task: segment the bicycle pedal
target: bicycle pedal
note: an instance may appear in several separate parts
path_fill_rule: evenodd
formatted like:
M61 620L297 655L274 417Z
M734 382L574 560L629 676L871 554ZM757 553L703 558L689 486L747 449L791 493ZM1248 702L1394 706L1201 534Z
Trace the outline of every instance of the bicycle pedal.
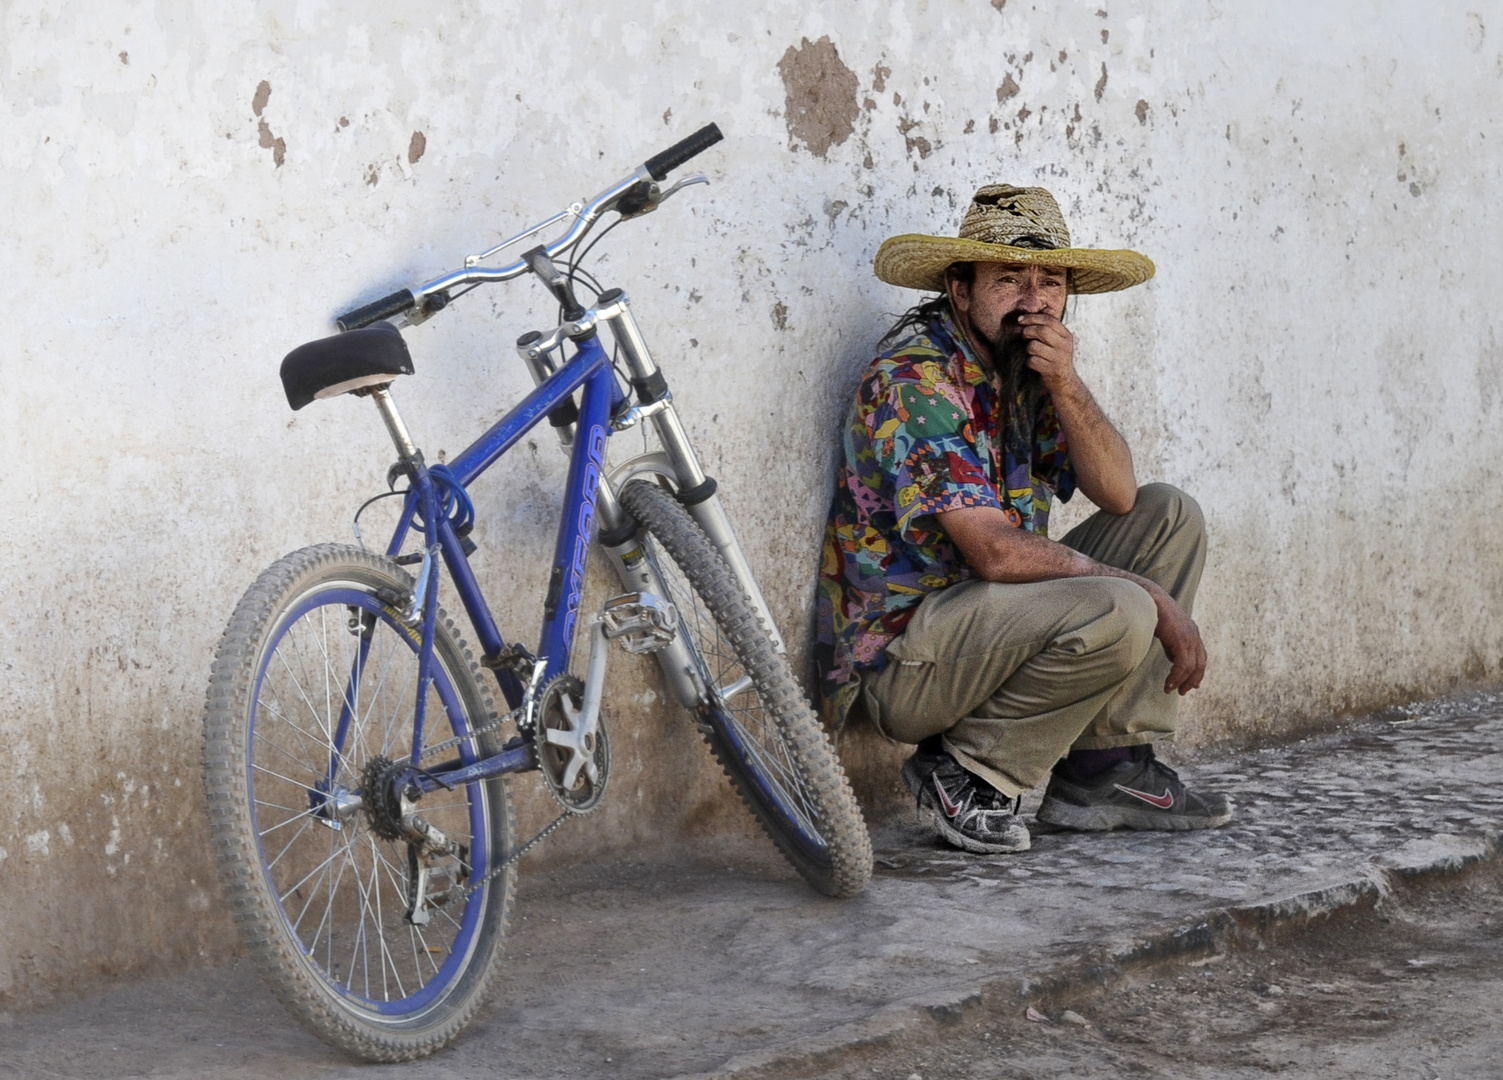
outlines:
M672 643L677 634L679 619L676 608L669 602L651 593L640 592L623 594L608 600L602 605L599 615L606 639L618 640L627 653L639 655L658 651Z

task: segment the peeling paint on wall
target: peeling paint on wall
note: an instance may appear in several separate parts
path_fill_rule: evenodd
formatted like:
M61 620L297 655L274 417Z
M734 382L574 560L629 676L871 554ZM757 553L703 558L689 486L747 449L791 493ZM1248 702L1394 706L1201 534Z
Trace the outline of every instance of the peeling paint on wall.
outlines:
M790 46L777 65L785 86L786 120L790 137L804 143L813 155L824 158L831 146L843 143L852 134L854 122L860 111L856 96L857 80L855 73L842 62L837 49L826 34L812 43L806 36L797 47Z
M280 168L285 161L286 144L284 139L274 135L267 121L263 118L258 121L258 144L261 148L272 150L274 166ZM252 108L254 115L261 118L271 95L271 88L268 80L262 80L258 85L252 100Z
M280 168L285 161L286 144L284 139L274 135L268 123L263 118L258 125L258 145L263 148L272 150L274 166Z
M1185 741L1284 736L1321 717L1503 676L1503 616L1485 599L1503 594L1503 263L1503 212L1487 194L1503 186L1503 54L1489 12L1307 5L1296 33L1277 10L1150 0L1126 10L952 1L717 7L672 0L598 22L517 0L433 8L417 21L384 0L270 1L235 14L192 0L125 30L118 7L87 0L50 9L10 5L0 40L0 210L7 230L0 265L22 311L1 352L0 434L13 492L0 540L17 552L48 536L47 559L15 559L5 598L30 618L0 626L0 730L11 756L0 782L0 1008L231 955L235 940L212 870L196 761L206 670L229 609L261 568L293 548L351 537L350 512L383 486L391 448L369 402L340 397L291 416L275 379L283 353L331 330L330 315L430 276L600 186L710 119L728 138L694 164L715 181L610 234L591 257L605 285L627 288L799 664L807 657L815 573L840 419L880 333L913 296L875 281L870 262L883 238L901 232L953 233L974 187L994 180L1050 187L1081 244L1142 249L1160 268L1148 286L1072 303L1078 364L1133 448L1141 477L1185 486L1206 508L1211 552L1197 610L1212 658L1205 687L1185 700ZM623 787L581 830L561 832L537 857L559 860L748 824L681 715L662 706L649 665L622 659L606 707ZM523 330L552 326L557 308L531 284L480 289L406 335L418 368L393 393L430 457L451 455L532 388L510 345ZM475 485L477 569L504 625L534 630L566 464L545 430ZM839 745L866 804L893 805L897 751L856 728ZM523 834L550 809L520 783ZM1052 519L1061 532L1090 510L1077 496Z

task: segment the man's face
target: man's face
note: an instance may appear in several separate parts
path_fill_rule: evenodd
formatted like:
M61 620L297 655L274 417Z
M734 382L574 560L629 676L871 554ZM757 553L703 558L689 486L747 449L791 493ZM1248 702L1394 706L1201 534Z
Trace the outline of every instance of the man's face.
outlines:
M1068 293L1068 278L1066 268L1012 263L977 263L973 282L968 286L958 280L950 283L950 295L955 311L974 337L991 349L993 365L1004 370L1017 353L1026 357L1026 343L1017 320L1023 314L1046 314L1058 319L1062 317Z

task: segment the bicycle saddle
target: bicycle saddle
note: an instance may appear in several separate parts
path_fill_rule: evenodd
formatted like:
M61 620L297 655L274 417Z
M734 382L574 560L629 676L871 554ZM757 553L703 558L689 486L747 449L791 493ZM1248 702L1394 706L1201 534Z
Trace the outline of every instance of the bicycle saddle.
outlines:
M301 345L288 354L281 363L280 374L290 406L295 412L315 400L376 386L388 385L399 375L412 373L414 369L405 341L394 325L385 321Z

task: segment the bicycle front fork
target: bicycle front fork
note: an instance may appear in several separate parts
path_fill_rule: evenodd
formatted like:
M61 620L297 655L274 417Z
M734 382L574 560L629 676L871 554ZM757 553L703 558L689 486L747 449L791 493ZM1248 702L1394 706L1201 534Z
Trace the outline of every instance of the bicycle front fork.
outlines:
M610 289L597 298L595 305L576 325L591 322L608 326L625 359L637 403L612 423L616 433L642 422L651 422L663 452L642 455L612 469L609 481L602 483L596 504L598 535L624 587L629 590L652 589L641 578L640 568L626 564L634 546L636 528L618 502L615 491L634 475L659 474L673 484L677 497L722 556L759 615L781 654L787 649L719 496L715 479L707 475L675 409L666 379L655 361L630 309L630 299L621 289ZM518 342L518 352L539 384L552 374L552 359L533 345L537 336L529 334ZM563 447L571 448L575 433L572 423L556 428Z

